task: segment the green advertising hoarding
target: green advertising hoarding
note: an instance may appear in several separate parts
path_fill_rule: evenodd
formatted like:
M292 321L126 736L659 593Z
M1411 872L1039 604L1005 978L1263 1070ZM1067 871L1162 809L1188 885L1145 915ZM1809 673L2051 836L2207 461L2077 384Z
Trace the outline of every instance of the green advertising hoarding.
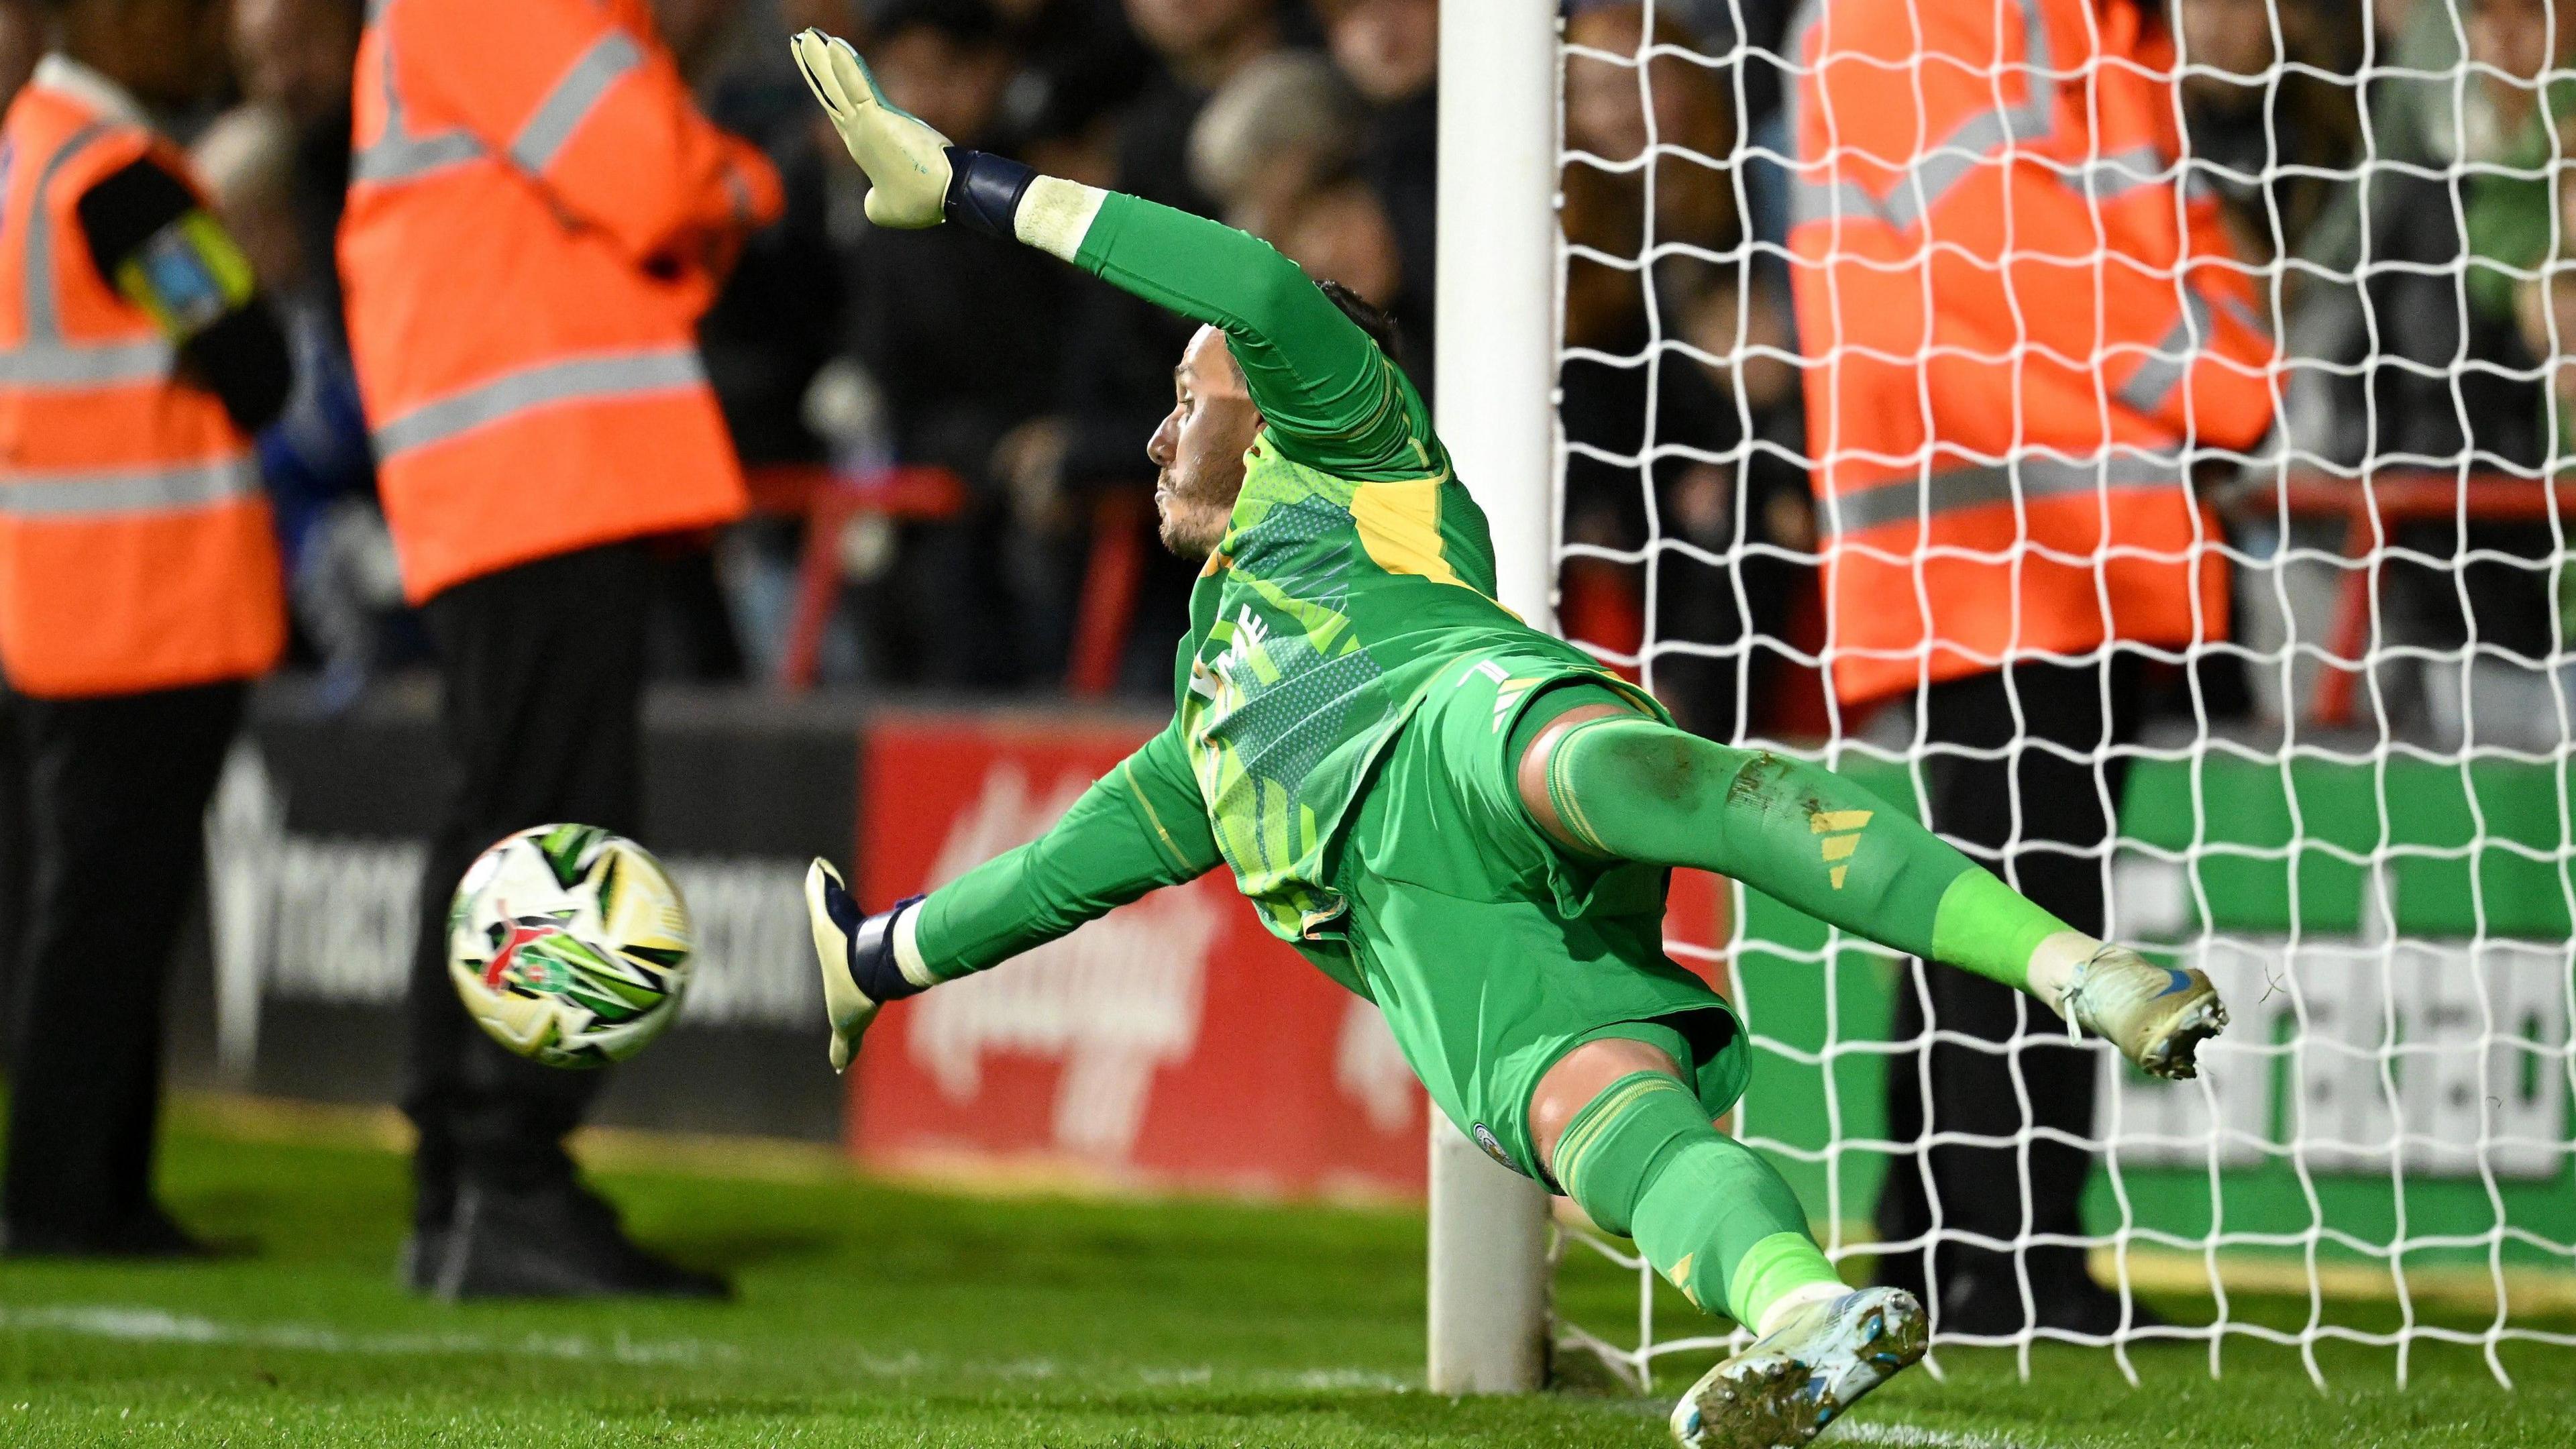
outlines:
M2383 1261L2402 1238L2405 1262L2576 1267L2571 1035L2569 816L2576 778L2550 766L2481 761L2472 768L2405 757L2279 762L2211 752L2188 760L2140 760L2130 774L2113 872L2114 934L2210 972L2229 1000L2234 1022L2197 1083L2166 1084L2108 1062L2099 1130L2110 1141L2087 1194L2087 1229L2164 1246L2304 1254L2356 1262ZM1883 1080L1897 962L1846 941L1827 962L1822 925L1747 891L1736 983L1762 1051L1740 1130L1785 1149L1774 1155L1819 1218L1866 1225L1886 1164ZM1843 767L1901 805L1914 799L1902 767L1856 758Z

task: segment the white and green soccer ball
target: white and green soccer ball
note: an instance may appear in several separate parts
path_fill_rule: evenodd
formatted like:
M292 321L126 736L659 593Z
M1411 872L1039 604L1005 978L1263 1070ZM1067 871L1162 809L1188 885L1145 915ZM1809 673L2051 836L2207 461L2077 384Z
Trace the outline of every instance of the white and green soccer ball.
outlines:
M478 857L461 879L448 916L449 967L466 1009L492 1037L517 1054L554 1067L589 1069L630 1058L672 1024L688 982L693 940L690 918L680 891L655 857L632 841L596 827L566 824L537 827L508 836Z

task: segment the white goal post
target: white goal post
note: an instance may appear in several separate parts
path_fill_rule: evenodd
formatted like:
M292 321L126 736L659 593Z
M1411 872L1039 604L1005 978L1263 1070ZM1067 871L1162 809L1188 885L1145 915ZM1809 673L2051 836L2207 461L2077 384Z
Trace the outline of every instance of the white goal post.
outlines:
M1538 628L1553 628L1556 446L1552 400L1557 344L1558 233L1553 204L1559 143L1556 0L1441 0L1436 332L1437 429L1492 525L1501 601ZM1521 1392L1539 1388L1546 1378L1549 1336L1546 1196L1537 1185L1492 1161L1434 1110L1429 1151L1428 1385L1439 1393Z

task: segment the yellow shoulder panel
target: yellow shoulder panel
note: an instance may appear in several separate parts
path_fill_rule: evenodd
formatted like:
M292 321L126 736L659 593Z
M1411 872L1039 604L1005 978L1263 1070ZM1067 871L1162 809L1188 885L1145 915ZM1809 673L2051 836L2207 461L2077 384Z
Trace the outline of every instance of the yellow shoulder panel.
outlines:
M1359 484L1350 507L1363 547L1372 560L1389 573L1417 575L1455 586L1472 587L1458 577L1444 556L1439 524L1439 492L1444 480L1436 477L1392 482L1370 482Z

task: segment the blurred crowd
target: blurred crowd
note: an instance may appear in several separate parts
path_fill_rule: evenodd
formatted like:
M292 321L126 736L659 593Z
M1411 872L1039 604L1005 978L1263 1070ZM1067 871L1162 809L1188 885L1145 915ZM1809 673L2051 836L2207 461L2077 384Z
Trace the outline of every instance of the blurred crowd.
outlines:
M861 189L788 64L784 36L812 24L859 41L893 99L960 142L1240 224L1397 315L1407 366L1432 395L1437 0L653 0L655 19L710 118L765 151L786 183L785 216L751 238L700 342L757 507L709 548L671 550L652 654L661 676L773 678L787 661L805 572L827 562L839 597L795 666L816 679L980 691L1158 687L1188 570L1138 542L1151 470L1143 453L1187 325L1030 252L947 230L887 233L861 219ZM1822 697L1789 662L1823 639L1798 361L1787 269L1791 0L1569 0L1561 216L1568 243L1561 410L1568 447L1563 610L1570 633L1622 652L1652 636L1692 646L1657 657L1656 685L1689 724L1716 734L1822 728ZM2539 476L2559 444L2550 360L2576 321L2576 299L2529 280L2560 248L2561 195L2546 173L2571 107L2543 74L2576 56L2576 9L2560 0L2165 0L2187 70L2178 90L2196 186L2217 191L2239 251L2258 267L2289 360L2274 451L2347 475L2361 460ZM296 658L351 683L422 656L371 492L367 437L340 327L331 242L348 173L350 85L362 0L234 0L230 76L213 77L189 134L204 179L281 311L298 365L295 398L259 443L292 574ZM2547 520L2409 522L2390 541L2410 552L2383 576L2382 642L2511 652L2480 687L2540 689L2562 611ZM806 489L818 465L841 479L923 479L896 503L831 515L835 536L809 548ZM2459 689L2412 677L2389 681L2391 709L2456 735ZM2233 540L2258 557L2335 540L2337 523L2253 524ZM0 4L0 90L33 64L32 6ZM2283 611L2243 610L2245 644L2277 648ZM2208 699L2280 711L2218 669Z
M1127 622L1177 617L1188 571L1147 549L1096 547L1100 529L1139 530L1152 474L1143 443L1164 411L1185 325L1035 254L950 230L908 234L872 229L860 215L864 187L789 65L785 37L810 24L861 43L892 100L965 145L1006 151L1043 169L1228 219L1397 313L1416 369L1430 360L1437 0L653 0L653 18L711 120L766 152L787 187L784 217L751 237L700 333L701 352L754 490L755 514L706 549L669 548L652 652L658 675L705 679L768 677L779 669L797 596L814 466L844 481L932 479L898 507L859 507L829 542L842 596L812 654L815 677L968 690L1054 689L1065 680L1078 599L1105 565L1126 605L1101 617L1115 651L1105 685L1168 674L1168 632ZM293 581L295 660L347 683L420 661L428 645L409 614L373 490L367 437L342 326L332 243L350 173L351 75L365 13L361 0L237 0L230 9L232 74L208 79L204 110L182 127L203 181L285 322L297 360L295 398L258 442ZM40 6L0 3L0 94L23 82L38 52Z

